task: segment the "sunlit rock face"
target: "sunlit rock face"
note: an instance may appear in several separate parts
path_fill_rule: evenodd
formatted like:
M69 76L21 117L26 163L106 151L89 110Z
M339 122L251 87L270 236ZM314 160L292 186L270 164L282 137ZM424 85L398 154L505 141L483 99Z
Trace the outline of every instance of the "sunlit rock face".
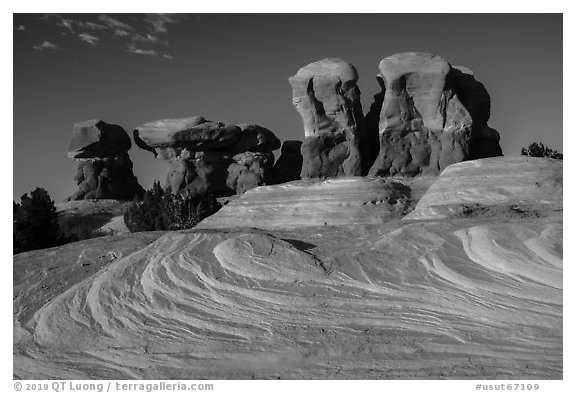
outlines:
M498 379L563 379L563 252L562 161L528 157L500 157L456 163L438 177L374 178L358 177L301 181L252 189L229 203L190 231L144 232L96 238L49 249L16 254L13 261L13 374L15 379L235 379ZM411 216L403 215L406 199L415 203L420 189L423 194ZM435 182L424 191L422 185L426 178Z
M463 67L454 68L444 58L426 53L401 53L383 59L379 64L380 73L377 77L383 91L375 96L375 101L366 119L371 132L377 125L380 138L380 148L378 156L369 171L370 175L381 176L399 175L403 176L436 175L451 164L470 159L498 156L502 154L499 144L499 133L486 125L490 115L490 98L483 85L476 81L471 71Z
M202 221L198 228L235 228L247 226L263 229L291 229L315 226L335 225L377 224L400 217L409 209L411 188L400 182L392 179L374 179L363 177L352 177L324 180L304 180L258 188L250 191L229 203L218 212Z
M468 161L452 165L444 171L430 187L419 201L414 210L405 219L445 219L453 217L470 217L487 216L531 218L542 217L550 211L558 212L562 210L563 202L563 165L562 160L521 156L495 157Z
M305 136L301 149L303 160L301 178L321 178L345 176L358 176L362 174L362 159L361 148L364 129L364 118L360 101L360 92L357 85L358 74L353 65L342 59L328 58L310 64L300 69L297 74L289 78L293 93L293 103L303 120Z
M140 195L143 191L132 171L133 165L128 153L131 143L129 136L122 127L99 120L90 120L75 124L68 150L68 157L78 162L78 169L75 178L78 188L67 200L97 199L131 199L136 195Z
M240 194L251 188L272 183L272 167L274 163L274 156L272 152L280 147L280 142L272 132L266 128L251 124L231 125L207 120L200 116L178 119L164 119L144 124L134 129L134 141L140 147L154 153L156 157L167 162L169 166L164 187L175 193L194 195L209 193L219 196Z

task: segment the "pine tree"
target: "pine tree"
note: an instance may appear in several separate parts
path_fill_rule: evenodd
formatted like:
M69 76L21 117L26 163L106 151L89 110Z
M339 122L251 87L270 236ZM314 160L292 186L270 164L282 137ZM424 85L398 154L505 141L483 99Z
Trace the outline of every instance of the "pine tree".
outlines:
M62 244L65 240L58 223L58 217L54 203L45 189L41 188L37 188L29 194L22 195L20 204L13 202L13 239L14 253L18 253L26 251L47 248Z
M527 148L522 148L521 154L525 156L538 157L545 157L554 159L558 159L563 160L563 154L551 149L547 147L541 143L533 143Z
M221 207L214 196L210 195L203 195L192 197L173 194L168 190L163 190L159 182L154 182L152 189L145 192L143 196L142 200L135 200L125 213L124 220L129 230L133 232L163 230L173 230L190 229L197 225L201 220L214 213Z

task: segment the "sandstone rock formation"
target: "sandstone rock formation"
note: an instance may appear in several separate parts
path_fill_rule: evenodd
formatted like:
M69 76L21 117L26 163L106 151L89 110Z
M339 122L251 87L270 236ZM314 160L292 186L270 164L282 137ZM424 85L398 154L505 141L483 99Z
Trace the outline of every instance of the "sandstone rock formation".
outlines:
M521 156L515 157L495 157L458 163L447 168L430 187L418 202L415 209L405 219L446 219L452 217L490 215L502 218L509 216L525 218L533 218L542 217L551 211L561 211L563 207L563 162L559 160Z
M134 130L134 140L139 147L151 151L159 158L168 162L169 166L165 184L174 193L196 194L210 193L220 196L240 194L251 188L272 183L272 168L274 161L273 151L280 147L280 142L270 130L256 125L226 125L222 123L207 120L200 116L184 118L160 120L144 124Z
M276 184L289 182L291 181L300 180L303 161L301 150L302 142L297 140L287 140L282 144L281 153L273 168L274 177L274 181Z
M221 222L226 229L135 233L106 237L13 256L13 375L15 379L195 379L417 379L562 379L565 374L563 263L563 229L561 160L501 157L464 162L451 166L440 177L380 178L343 178L258 187L233 200L208 220L226 213ZM419 201L435 209L448 197L451 205L472 202L501 207L520 200L534 201L541 215L524 217L472 215L466 219L428 215L426 220L391 220L385 213L407 194L398 184L409 186L412 200L416 184L428 180L436 181ZM309 227L311 219L321 226Z
M410 187L398 181L390 179L372 179L364 177L328 179L323 181L305 180L293 182L289 184L279 184L251 190L240 197L231 201L216 213L200 222L197 228L235 228L248 226L261 229L276 229L280 230L328 225L379 224L402 216L408 210L411 203Z
M301 178L320 178L344 176L358 176L362 174L361 140L364 132L364 120L360 100L360 92L357 86L358 74L353 65L341 59L329 58L305 66L289 79L293 92L293 103L303 119L305 136L301 149L303 160Z
M370 170L370 174L379 176L398 175L408 176L421 175L436 175L449 165L464 160L501 155L498 133L487 125L490 112L490 98L482 84L475 80L471 71L462 67L454 68L442 57L424 53L401 53L383 59L380 63L380 73L377 78L382 88L382 93L375 96L375 101L366 120L373 134L377 118L380 137L380 146L379 155Z
M74 179L78 185L78 190L67 200L98 199L131 199L136 195L140 195L143 191L132 171L133 165L127 152L131 146L130 138L124 129L117 125L106 123L100 120L90 120L75 124L70 144L68 148L68 157L78 162L78 170Z

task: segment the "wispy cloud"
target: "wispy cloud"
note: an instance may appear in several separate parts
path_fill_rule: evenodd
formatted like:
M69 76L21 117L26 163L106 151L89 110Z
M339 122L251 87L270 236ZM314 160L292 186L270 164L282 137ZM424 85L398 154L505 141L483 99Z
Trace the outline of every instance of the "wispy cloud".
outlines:
M168 30L188 18L186 14L144 14L138 22L138 15L127 16L120 14L84 14L78 17L72 14L45 14L40 19L64 29L63 34L76 36L80 40L91 45L97 45L109 39L116 45L120 44L127 53L151 57L159 57L172 60L173 56L169 54L163 54L164 50L158 50L159 46L169 46ZM46 41L46 42L33 48L39 50L62 50L59 46Z
M27 31L26 27L23 25L19 25L16 30L18 31L25 32Z
M147 56L154 57L158 56L158 54L155 50L151 49L144 49L138 48L133 45L129 45L128 48L128 53L136 54L141 55Z
M85 22L84 24L83 22L83 27L86 27L90 29L97 30L103 30L108 28L108 26L101 24L93 22Z
M43 43L39 45L33 46L33 49L41 51L45 51L46 50L51 51L49 50L55 51L59 51L63 50L61 47L48 41L44 41Z
M60 20L59 25L65 28L71 32L73 33L74 32L73 27L73 21L69 19L64 18L60 18Z
M94 36L88 33L82 33L78 35L79 39L92 45L97 45L100 40L100 38Z
M167 25L171 24L175 24L179 22L185 18L185 15L181 14L148 14L146 17L146 21L150 24L154 33L161 34L167 34Z
M119 37L124 37L129 35L130 33L128 31L121 29L118 29L114 30L114 35L115 35Z
M133 34L132 39L136 42L158 43L160 43L160 39L158 37L148 33L145 36L140 34Z
M56 25L64 28L68 30L69 32L74 33L76 28L82 29L101 30L110 28L107 25L91 21L84 21L70 18L64 16L60 14L44 14L40 19L48 21L56 20Z
M114 30L120 29L121 30L131 31L134 30L133 26L125 22L119 20L113 17L104 14L99 16L98 19L100 21L110 28Z

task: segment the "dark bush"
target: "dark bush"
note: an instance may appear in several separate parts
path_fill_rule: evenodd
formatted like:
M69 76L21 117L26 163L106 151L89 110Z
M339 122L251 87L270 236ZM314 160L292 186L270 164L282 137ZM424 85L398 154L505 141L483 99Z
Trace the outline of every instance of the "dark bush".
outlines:
M13 254L27 251L52 247L66 243L68 239L63 234L58 224L58 217L54 203L45 189L41 188L37 188L29 194L22 195L20 203L13 202Z
M545 157L554 159L558 159L563 160L563 154L551 149L547 147L541 143L533 143L527 148L522 148L521 154L525 156L538 157Z
M202 220L218 211L221 206L213 195L202 195L193 197L177 195L172 194L169 190L164 191L158 182L154 182L152 189L145 192L142 199L135 199L124 215L124 220L126 225L131 232L151 231L160 230L174 230L189 229L195 226Z

